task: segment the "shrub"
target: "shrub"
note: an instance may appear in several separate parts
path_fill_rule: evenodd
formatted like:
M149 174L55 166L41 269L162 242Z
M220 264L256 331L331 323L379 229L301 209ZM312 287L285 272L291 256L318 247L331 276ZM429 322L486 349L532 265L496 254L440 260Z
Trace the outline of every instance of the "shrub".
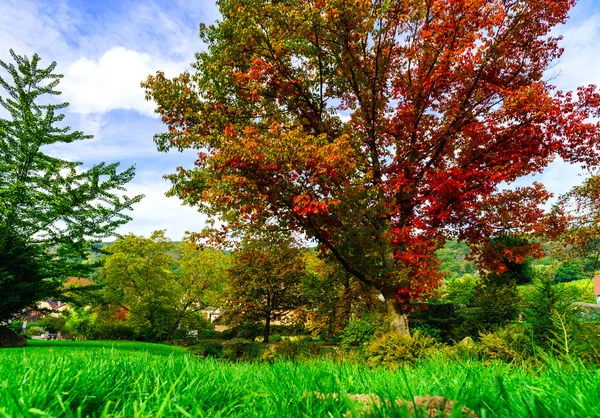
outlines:
M468 274L463 275L463 276L453 279L448 280L445 284L443 290L445 294L443 299L453 304L458 307L464 307L472 304L477 286L478 277Z
M261 345L242 338L236 338L226 341L222 345L222 354L223 358L234 361L243 360L253 360L260 357L262 349Z
M38 325L42 327L46 331L50 333L55 334L59 332L62 332L66 322L66 318L62 316L55 317L48 315L38 322Z
M412 336L395 332L389 332L382 335L373 341L368 348L368 358L369 362L375 364L379 363L388 364L409 362L410 363L417 361L420 358L430 356L439 351L440 346L436 342L434 338L423 334L417 331Z
M25 332L27 336L37 336L41 335L43 331L42 327L35 325L29 325Z
M490 332L480 335L480 343L481 351L485 357L491 360L497 359L510 362L513 361L522 361L534 355L534 347L531 339L531 335L524 326L518 325L502 327L494 332Z
M520 299L516 286L516 282L510 274L489 274L482 278L475 291L473 308L471 311L472 318L476 327L480 329L487 330L496 328L516 319L518 315Z
M22 333L23 331L23 320L18 319L14 319L5 326L14 332L18 334Z
M224 358L231 360L237 360L241 358L244 352L245 346L251 342L247 340L242 338L234 338L223 343L222 348L222 353Z
M89 333L88 338L96 340L132 340L136 339L137 335L134 329L130 326L121 322L115 322L113 323L96 320L88 331Z
M299 358L313 358L319 355L320 348L318 344L314 344L309 336L305 337L301 337L295 340L286 339L275 345L274 356L281 359L292 360Z
M236 338L241 339L245 339L250 341L254 341L258 336L262 335L264 328L264 324L250 322L235 326L234 326L222 332L224 338L229 339Z
M413 332L418 332L424 335L434 338L437 343L438 341L438 343L442 341L441 335L438 329L426 323L424 324L413 327Z
M361 318L352 320L344 330L341 335L341 342L343 347L358 346L365 344L373 339L375 332L375 328L371 322Z
M555 284L552 278L540 278L535 283L533 289L524 296L525 302L525 313L527 318L527 322L531 325L534 338L537 344L545 347L549 347L553 344L557 334L559 325L567 327L561 331L573 334L578 324L576 312L572 308L572 304L577 298L577 291L567 287L562 284ZM563 319L557 322L557 316Z
M220 341L202 341L198 344L190 347L190 351L194 354L203 357L221 357L222 355L224 342Z

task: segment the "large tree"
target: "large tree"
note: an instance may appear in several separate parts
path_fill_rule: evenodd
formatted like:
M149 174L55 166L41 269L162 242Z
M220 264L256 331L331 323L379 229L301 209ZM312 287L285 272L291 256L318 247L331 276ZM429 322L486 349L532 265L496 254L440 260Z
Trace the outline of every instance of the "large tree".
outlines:
M11 52L14 63L0 62L8 77L0 76L0 85L6 94L0 95L0 104L8 113L8 118L0 118L0 252L0 293L4 299L0 307L0 323L19 313L27 306L45 297L56 296L63 279L70 275L80 275L85 267L81 262L90 250L90 242L112 236L118 227L131 219L126 213L142 196L130 198L124 195L125 185L134 177L134 167L118 172L118 163L108 164L103 163L84 169L80 163L54 157L46 153L45 147L55 144L70 143L92 137L60 124L65 117L60 111L69 105L58 102L52 97L61 93L56 89L62 76L54 73L56 62L46 67L40 66L40 57L36 54L30 59Z
M181 168L169 177L174 185L171 193L211 215L219 215L231 232L240 226L274 224L301 231L327 249L350 274L382 292L397 328L404 329L407 304L436 285L439 279L434 253L449 236L466 241L476 250L492 238L506 234L541 234L542 205L550 195L541 184L511 189L505 186L525 175L540 172L558 156L571 163L597 164L598 124L587 119L599 115L600 96L593 87L578 89L577 94L559 92L543 78L550 63L562 54L552 28L564 22L575 0L287 0L272 2L257 0L218 0L223 19L215 25L200 28L207 50L196 55L194 70L169 80L161 71L144 82L148 99L153 99L169 131L154 137L160 151L191 148L199 151L193 168Z

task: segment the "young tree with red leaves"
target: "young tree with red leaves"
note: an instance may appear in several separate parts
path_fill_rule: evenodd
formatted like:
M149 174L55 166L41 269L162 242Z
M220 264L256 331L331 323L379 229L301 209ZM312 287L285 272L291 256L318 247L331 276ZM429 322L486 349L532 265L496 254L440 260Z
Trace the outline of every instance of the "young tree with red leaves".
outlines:
M224 315L227 322L233 325L241 325L251 323L264 322L263 342L268 343L272 320L275 315L285 315L302 305L301 285L307 273L302 251L287 235L275 233L253 238L244 239L239 249L232 254L232 265L229 270L230 280L226 306Z
M212 215L221 217L230 232L250 226L276 225L303 232L336 258L349 273L382 293L397 329L406 332L407 304L438 285L440 277L434 252L450 236L466 241L477 250L492 238L506 234L541 235L542 204L551 196L541 184L513 189L502 188L525 175L542 171L555 158L595 166L599 125L588 120L599 115L600 96L593 87L579 88L576 95L560 92L543 79L543 73L562 52L550 30L564 22L575 0L302 0L298 1L220 0L218 4L224 19L213 26L200 28L207 50L197 55L194 71L168 80L161 71L144 82L148 99L153 99L169 131L154 138L160 150L196 148L199 156L193 168L179 168L170 178L173 183L172 194Z

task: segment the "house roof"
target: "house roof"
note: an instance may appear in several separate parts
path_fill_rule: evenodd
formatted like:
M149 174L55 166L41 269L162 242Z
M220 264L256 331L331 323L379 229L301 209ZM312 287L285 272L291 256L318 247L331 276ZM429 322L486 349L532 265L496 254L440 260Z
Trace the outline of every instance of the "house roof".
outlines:
M594 294L596 295L600 295L600 275L595 275L594 278Z

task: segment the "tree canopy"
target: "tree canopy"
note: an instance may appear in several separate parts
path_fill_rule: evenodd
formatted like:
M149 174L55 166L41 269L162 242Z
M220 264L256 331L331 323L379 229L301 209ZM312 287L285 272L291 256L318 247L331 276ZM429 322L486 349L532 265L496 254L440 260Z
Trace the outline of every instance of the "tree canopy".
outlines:
M265 342L269 342L270 326L273 316L285 314L301 305L302 282L306 275L306 267L301 249L296 246L289 237L284 234L272 234L265 236L245 239L238 250L232 254L232 266L229 271L230 279L229 291L227 297L227 308L226 316L230 323L235 324L264 321L263 336Z
M545 70L562 52L552 28L564 23L575 0L391 0L305 0L301 1L219 0L223 20L211 26L202 26L200 34L208 49L197 54L194 70L169 80L161 71L143 83L149 99L153 99L168 131L154 137L160 151L191 148L199 151L194 167L182 168L168 177L174 182L171 194L225 221L225 232L274 224L304 233L333 255L349 273L382 293L398 327L409 303L437 285L440 278L434 253L449 236L468 242L475 252L494 238L508 234L542 235L546 229L542 205L551 195L541 184L515 188L505 186L525 175L540 172L556 158L593 167L598 162L597 143L600 126L590 118L600 116L600 96L594 87L580 87L575 94L560 92L543 78Z
M200 248L188 241L175 244L164 236L164 231L156 231L148 238L129 234L117 240L107 248L108 255L104 257L99 279L103 287L104 308L110 311L126 310L125 322L133 328L135 332L147 339L160 341L172 339L177 332L197 331L207 326L202 310L219 304L219 296L223 292L228 264L227 256L221 252L208 248Z
M72 142L92 138L61 124L65 116L61 112L69 103L57 103L53 97L61 94L56 88L63 76L55 73L55 61L47 67L40 66L40 57L36 54L30 59L10 51L14 63L0 61L0 65L8 74L8 78L0 77L0 85L5 92L0 97L0 104L9 114L8 119L0 118L0 249L3 253L0 268L0 294L13 302L0 308L0 322L8 319L29 305L45 297L57 294L57 288L66 276L80 274L87 267L80 262L90 249L90 242L112 236L117 228L131 219L126 213L143 196L129 197L125 196L125 186L134 176L134 167L118 172L118 163L109 164L101 163L85 169L81 163L53 157L46 152L45 147L55 144Z

